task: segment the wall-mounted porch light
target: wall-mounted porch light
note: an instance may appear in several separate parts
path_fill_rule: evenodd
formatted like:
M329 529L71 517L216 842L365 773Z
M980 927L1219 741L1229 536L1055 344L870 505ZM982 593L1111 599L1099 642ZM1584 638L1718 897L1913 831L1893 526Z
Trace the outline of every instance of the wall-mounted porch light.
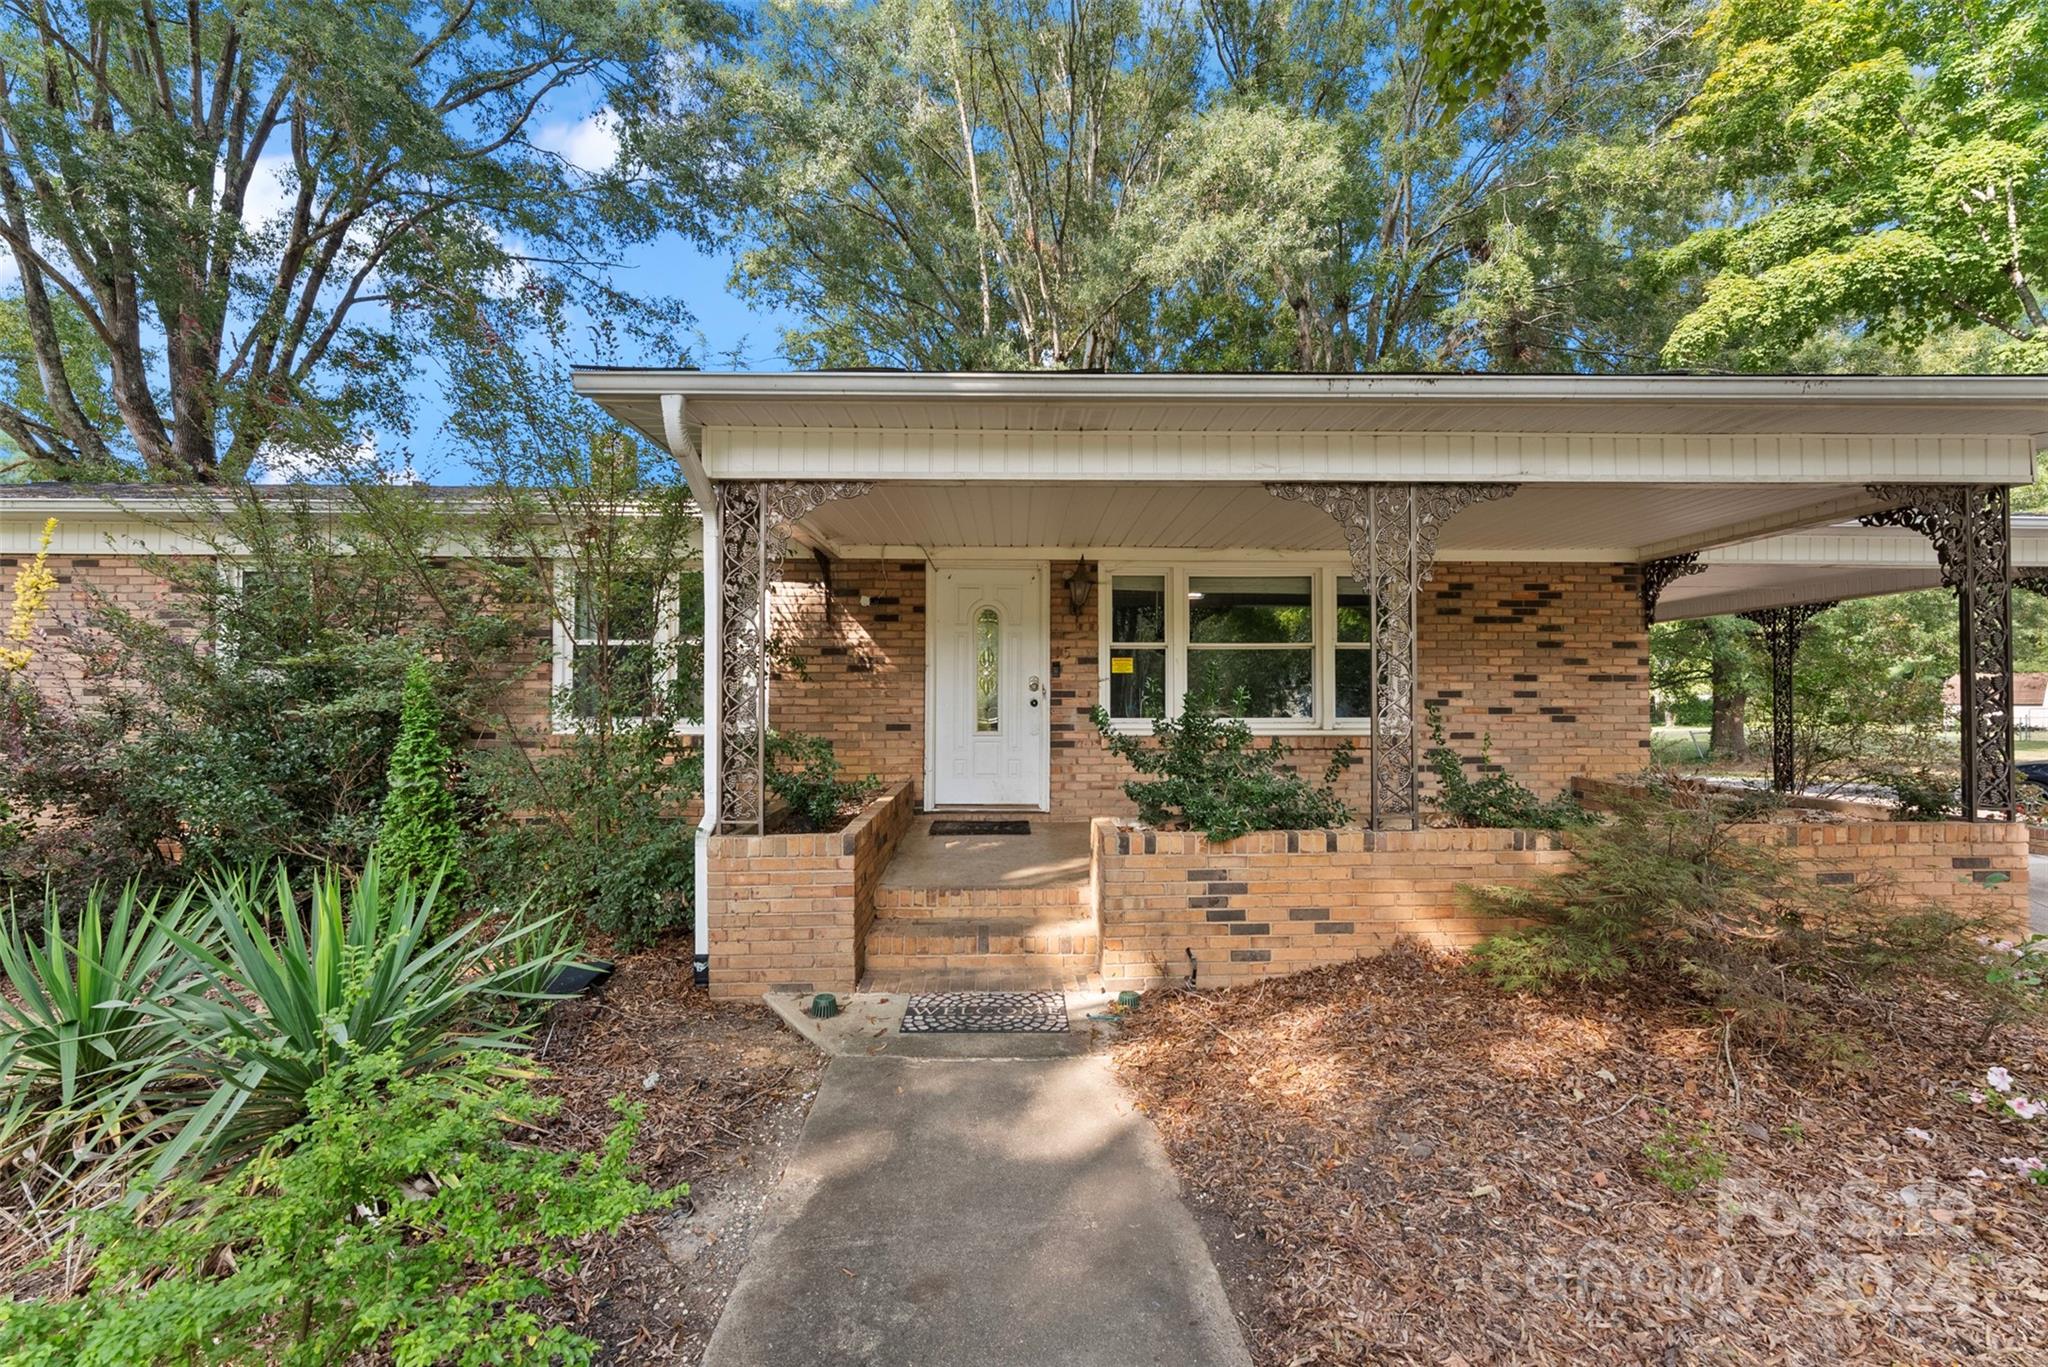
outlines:
M1084 611L1089 601L1093 586L1093 574L1087 562L1083 559L1063 580L1072 610L1077 616Z

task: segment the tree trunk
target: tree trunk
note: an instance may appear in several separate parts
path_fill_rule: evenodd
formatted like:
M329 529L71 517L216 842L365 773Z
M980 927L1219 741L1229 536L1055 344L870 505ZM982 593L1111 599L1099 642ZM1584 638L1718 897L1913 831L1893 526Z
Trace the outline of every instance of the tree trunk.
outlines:
M1719 648L1713 655L1710 677L1711 699L1711 721L1709 752L1713 757L1738 760L1749 757L1745 724L1747 693L1741 678L1740 662L1732 659Z

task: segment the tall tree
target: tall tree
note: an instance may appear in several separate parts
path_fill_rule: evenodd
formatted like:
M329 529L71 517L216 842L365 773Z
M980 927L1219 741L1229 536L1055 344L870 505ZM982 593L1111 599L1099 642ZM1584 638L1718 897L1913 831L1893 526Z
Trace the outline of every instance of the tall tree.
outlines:
M2048 370L2048 313L2042 283L2048 260L2048 9L2039 0L1718 0L1702 35L1714 57L1713 71L1677 129L1691 145L1713 156L1726 190L1746 210L1736 224L1700 232L1674 251L1675 258L1720 269L1703 301L1673 332L1663 354L1674 365L1786 368L1815 340L1836 336L1853 364L1860 341L1911 348L1936 335L1976 330L1987 344L1960 360L1968 368ZM1957 364L1952 349L1934 363Z
M1659 243L1691 223L1653 193L1683 169L1678 157L1594 160L1596 141L1641 149L1689 90L1693 0L1655 0L1625 9L1602 0L1562 0L1535 51L1490 74L1500 47L1443 58L1409 0L1206 0L1198 7L1133 0L790 0L763 9L758 32L731 61L713 65L708 103L726 141L711 149L681 141L668 160L729 167L741 284L815 319L785 340L795 359L843 364L1345 370L1518 364L1551 368L1640 364L1663 336L1649 291L1666 289L1672 272L1639 249L1638 226L1655 221ZM1571 306L1579 295L1601 301L1585 316Z
M620 244L689 217L687 174L637 185L631 171L657 77L671 71L674 52L724 29L711 0L390 0L383 4L336 0L196 0L172 10L83 0L0 0L0 240L20 275L4 329L29 358L12 385L0 384L0 431L38 472L63 476L140 466L153 478L208 481L246 469L267 446L351 443L368 419L402 423L406 388L424 355L446 345L502 346L525 313L581 305L612 321L666 323L673 313L613 291L601 268ZM598 98L625 153L607 167L578 167L537 140L552 100Z

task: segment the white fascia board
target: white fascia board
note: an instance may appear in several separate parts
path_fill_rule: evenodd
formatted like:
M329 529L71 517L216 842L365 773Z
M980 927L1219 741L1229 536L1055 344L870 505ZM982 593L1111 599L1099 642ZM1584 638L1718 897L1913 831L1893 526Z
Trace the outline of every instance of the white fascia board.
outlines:
M576 368L571 381L576 392L592 397L646 398L666 394L723 399L853 400L1188 401L1228 402L1389 401L1523 402L1549 400L1597 403L1818 403L2048 406L2048 381L2033 376L1736 376L1362 375L1032 372L725 372L655 368Z
M1660 484L2030 483L2036 442L2030 437L1997 437L1487 433L1022 431L706 426L702 435L703 462L712 479L946 481L1174 482L1369 481Z

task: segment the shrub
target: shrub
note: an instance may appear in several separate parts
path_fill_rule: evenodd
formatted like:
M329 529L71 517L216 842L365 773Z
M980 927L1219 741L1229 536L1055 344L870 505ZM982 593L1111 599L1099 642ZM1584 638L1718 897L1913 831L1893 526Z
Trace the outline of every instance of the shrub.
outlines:
M1725 1174L1727 1159L1714 1145L1716 1134L1710 1121L1691 1129L1680 1128L1666 1110L1661 1112L1666 1124L1642 1146L1645 1168L1649 1175L1674 1194L1685 1195L1716 1182Z
M537 911L568 914L629 949L689 923L693 901L695 828L688 809L701 791L701 756L666 727L646 726L568 737L554 753L535 756L517 748L473 755L464 783L469 800L478 805L482 834L471 848L476 890L482 900L502 905L531 904Z
M190 892L143 897L132 882L110 898L95 887L77 915L75 942L66 941L56 890L47 892L40 936L10 912L0 952L7 990L0 993L0 1083L10 1100L0 1137L0 1160L13 1160L28 1150L38 1155L33 1167L67 1176L77 1168L76 1156L117 1151L146 1123L140 1119L175 1102L182 1073L182 1039L162 1009L179 1001L194 964L178 941L201 933Z
M1259 746L1245 722L1221 715L1210 703L1191 695L1179 718L1152 720L1149 742L1119 730L1103 707L1095 707L1090 716L1109 751L1144 777L1125 782L1123 790L1149 824L1198 830L1214 841L1228 840L1255 830L1316 829L1346 824L1351 815L1332 787L1354 758L1348 740L1332 754L1320 784L1312 784L1286 763L1291 751L1276 738Z
M423 881L440 877L442 905L450 905L464 883L464 872L460 862L462 839L454 798L447 782L454 755L444 736L445 720L436 698L431 670L424 660L415 659L406 672L397 740L390 761L376 849L388 876L411 876Z
M843 768L828 739L800 733L776 732L767 737L765 785L787 808L786 828L795 831L828 831L836 828L880 789L883 781L873 774L850 780L842 778Z
M1900 769L1872 769L1864 777L1870 782L1891 790L1894 798L1889 817L1899 821L1941 821L1952 819L1958 812L1958 785L1953 775L1925 767Z
M193 526L218 540L221 560L161 559L147 566L166 583L166 612L135 612L108 598L89 596L64 641L85 681L77 695L15 688L0 713L0 808L39 814L6 857L0 876L40 885L51 875L76 891L101 879L182 882L212 869L277 858L358 866L375 840L413 636L430 636L443 655L441 697L457 716L484 715L507 676L505 665L520 636L514 615L476 576L514 577L515 570L472 557L448 564L429 554L451 531L423 496L404 490L352 491L348 507L328 518L291 495L207 499Z
M1935 975L1995 1007L2010 995L1987 986L1978 940L1986 924L1935 905L1901 905L1883 885L1819 885L1793 853L1737 830L1770 812L1767 794L1731 801L1665 775L1650 775L1642 795L1616 798L1611 821L1575 828L1564 836L1574 862L1526 887L1468 886L1464 896L1476 914L1531 920L1537 925L1492 937L1475 950L1476 964L1506 990L1544 990L1566 984L1633 978L1708 1003L1744 1033L1821 1052L1842 1043L1829 1026L1850 1005L1880 1006L1888 994L1879 989L1913 976Z
M522 1142L557 1106L473 1066L458 1075L460 1086L432 1085L410 1074L404 1058L379 1051L353 1059L308 1090L304 1119L265 1145L231 1184L176 1183L147 1215L123 1209L89 1219L78 1243L90 1270L86 1292L70 1300L16 1303L0 1314L0 1355L13 1362L65 1362L81 1367L208 1362L323 1364L373 1357L402 1364L584 1363L595 1346L521 1304L546 1288L539 1275L568 1264L560 1241L615 1228L632 1215L666 1205L685 1189L658 1194L628 1176L626 1161L642 1115L629 1106L597 1152L555 1154Z
M1491 764L1490 736L1482 742L1480 758L1481 778L1468 778L1461 757L1447 744L1440 710L1432 706L1427 711L1433 747L1423 757L1438 779L1436 806L1461 827L1560 830L1587 822L1589 817L1568 791L1546 801L1504 771L1484 772Z
M515 913L492 934L475 921L437 939L432 934L440 885L400 876L387 882L374 857L352 887L332 868L311 880L303 915L289 872L279 865L267 881L250 873L212 880L204 894L219 947L177 936L209 991L184 1001L174 1018L212 1092L177 1115L176 1132L155 1155L150 1170L161 1177L182 1164L197 1170L244 1157L304 1118L309 1097L320 1082L355 1058L389 1051L407 1075L428 1075L478 1051L502 1069L525 1031L516 1008L534 999L531 988L539 973L572 960L574 950L549 937L554 918Z

